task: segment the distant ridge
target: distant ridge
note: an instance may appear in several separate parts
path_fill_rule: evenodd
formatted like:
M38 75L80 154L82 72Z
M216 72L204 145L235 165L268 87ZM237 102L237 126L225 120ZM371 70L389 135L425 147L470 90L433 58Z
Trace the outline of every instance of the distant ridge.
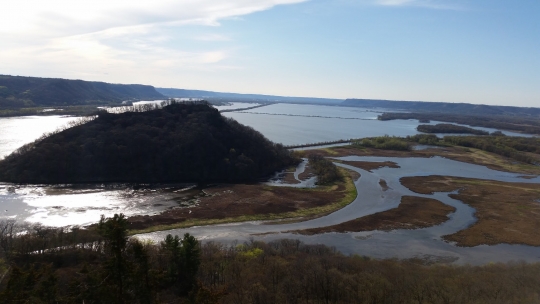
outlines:
M414 101L375 100L371 99L347 99L339 105L345 106L375 108L381 108L397 110L404 110L414 112L431 112L448 113L470 115L513 115L536 116L540 116L540 108L507 106L486 105L463 103L430 102Z
M136 84L113 84L102 82L95 82L79 80L73 80L54 78L46 78L0 75L0 108L20 108L25 107L48 106L84 105L101 104L109 104L120 103L127 100L148 100L163 99L166 97L157 92L153 86Z
M320 98L310 97L294 97L280 96L256 94L227 93L199 90L192 90L169 88L156 88L157 91L167 97L174 98L199 98L214 102L220 101L221 102L243 101L262 102L281 102L290 103L313 104L323 104L336 105L344 101L341 99Z

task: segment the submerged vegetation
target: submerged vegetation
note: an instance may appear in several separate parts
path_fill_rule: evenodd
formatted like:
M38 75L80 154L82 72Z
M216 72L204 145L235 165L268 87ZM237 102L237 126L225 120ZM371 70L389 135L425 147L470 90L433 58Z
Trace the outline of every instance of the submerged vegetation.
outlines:
M280 169L298 162L282 145L273 143L258 132L220 115L218 110L204 103L174 103L161 109L147 111L113 114L101 111L94 120L62 131L22 147L0 162L0 180L23 183L59 183L114 182L149 183L164 182L225 182L254 181Z

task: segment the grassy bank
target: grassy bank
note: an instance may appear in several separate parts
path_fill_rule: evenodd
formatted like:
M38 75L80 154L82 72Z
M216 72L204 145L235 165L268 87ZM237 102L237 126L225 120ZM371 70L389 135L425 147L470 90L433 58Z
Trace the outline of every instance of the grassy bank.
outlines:
M298 189L301 191L314 194L324 192L329 193L337 191L340 186L344 187L344 196L328 204L321 206L310 208L301 209L289 212L279 213L266 213L245 215L230 217L211 219L195 218L186 220L172 224L158 225L153 226L143 229L134 229L129 231L130 235L166 230L184 228L195 226L202 226L211 225L252 221L272 221L284 219L298 219L320 217L340 209L351 203L357 197L357 192L353 180L347 170L340 168L339 171L344 176L343 180L333 184L312 189ZM274 187L266 186L269 188L276 188Z
M536 159L540 164L540 153L537 152L521 151L513 149L514 153L509 156L501 155L496 153L473 147L467 147L449 143L442 140L438 142L412 142L407 138L389 138L393 140L398 140L402 143L408 143L412 145L417 143L422 144L432 145L433 147L422 150L400 150L365 147L361 145L353 145L312 150L308 152L315 153L328 157L357 156L405 157L423 157L427 158L431 157L438 156L462 162L484 166L494 170L527 174L540 175L540 165L528 163L519 160L523 155L529 159ZM487 141L496 141L499 146L503 146L505 150L510 149L513 144L519 141L526 141L530 142L530 146L537 146L539 138L520 138L513 140L509 137L503 140L490 136L481 138ZM512 155L518 156L515 159ZM305 155L305 153L296 155Z
M381 230L382 231L388 231L402 229L417 229L429 227L441 224L449 219L448 215L456 210L454 207L448 206L439 201L434 199L410 196L403 196L398 207L366 216L339 224L331 226L314 228L294 231L296 233L309 235L336 232L340 233Z

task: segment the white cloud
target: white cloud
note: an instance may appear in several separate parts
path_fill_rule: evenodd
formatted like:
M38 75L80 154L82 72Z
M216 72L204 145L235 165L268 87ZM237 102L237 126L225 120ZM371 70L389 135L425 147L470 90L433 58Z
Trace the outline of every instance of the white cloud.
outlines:
M231 1L211 0L157 0L153 1L97 0L80 0L76 1L68 0L53 1L33 0L20 0L6 2L0 11L0 32L9 33L28 33L44 35L71 35L99 31L116 27L120 27L156 24L195 24L218 25L220 19L244 15L268 9L276 5L298 3L306 0L235 0Z
M281 5L299 3L307 0L158 0L150 1L134 0L130 1L120 0L66 0L54 1L32 0L19 0L3 3L0 12L0 40L2 44L0 51L0 65L3 73L9 72L13 74L25 75L56 76L56 72L65 77L75 77L101 79L100 75L116 75L116 79L134 79L129 73L142 70L148 73L158 73L165 69L181 69L238 68L225 62L231 54L231 50L214 43L230 41L229 37L220 33L200 35L186 39L192 41L206 41L202 47L194 48L185 38L178 35L177 28L187 25L219 26L222 19L235 18Z

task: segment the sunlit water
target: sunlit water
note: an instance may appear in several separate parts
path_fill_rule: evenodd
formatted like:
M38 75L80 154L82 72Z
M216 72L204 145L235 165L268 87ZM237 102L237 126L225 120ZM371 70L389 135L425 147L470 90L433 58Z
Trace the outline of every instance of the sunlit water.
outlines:
M19 222L40 223L44 225L57 227L78 225L83 226L99 221L101 214L109 217L117 213L123 213L128 216L157 214L168 209L195 204L197 195L201 195L202 191L185 189L187 185L175 185L159 187L152 189L142 189L134 190L130 185L89 185L73 187L67 186L28 185L18 186L6 184L0 184L0 219L13 219Z
M308 243L324 243L335 247L345 253L354 253L380 257L410 257L428 255L456 259L461 263L480 263L518 259L540 262L540 248L513 245L479 246L472 248L459 248L440 240L440 236L463 229L474 222L473 210L459 201L453 200L444 193L439 193L432 196L457 208L450 221L440 226L416 230L401 230L390 232L371 232L302 236L285 232L290 230L331 225L366 215L396 207L402 195L413 194L399 184L399 177L435 174L460 176L517 182L538 182L538 178L530 180L519 179L515 174L503 173L478 166L451 161L440 158L426 159L412 159L362 158L373 161L392 160L398 162L402 168L398 169L383 168L372 173L356 169L363 177L356 183L360 196L348 207L322 218L302 223L266 226L259 223L245 223L192 228L176 232L181 233L188 231L203 239L227 242L246 240L258 233L276 232L260 238L266 240L287 237L300 239ZM150 215L185 204L188 194L175 192L182 187L135 190L128 186L106 187L102 185L93 185L72 187L28 186L15 186L7 184L0 184L0 219L13 219L52 226L83 225L97 222L102 214L108 216L121 212L127 215ZM275 104L241 112L229 112L223 114L256 129L273 141L291 145L385 135L404 136L417 134L418 120L377 121L376 117L381 113L371 109L324 106ZM56 116L0 118L0 157L5 156L21 146L38 138L45 132L53 131L77 118ZM258 104L234 103L221 108L245 108ZM391 189L383 192L378 183L380 178L385 179ZM144 238L159 239L169 232L144 235ZM314 179L301 184L313 186ZM511 132L503 132L509 135L521 135ZM478 128L492 132L496 129ZM302 164L295 174L302 170Z
M78 118L73 117L53 116L26 116L20 117L0 118L0 159L6 156L18 148L25 144L33 141L45 133L54 131L66 125L70 122Z

